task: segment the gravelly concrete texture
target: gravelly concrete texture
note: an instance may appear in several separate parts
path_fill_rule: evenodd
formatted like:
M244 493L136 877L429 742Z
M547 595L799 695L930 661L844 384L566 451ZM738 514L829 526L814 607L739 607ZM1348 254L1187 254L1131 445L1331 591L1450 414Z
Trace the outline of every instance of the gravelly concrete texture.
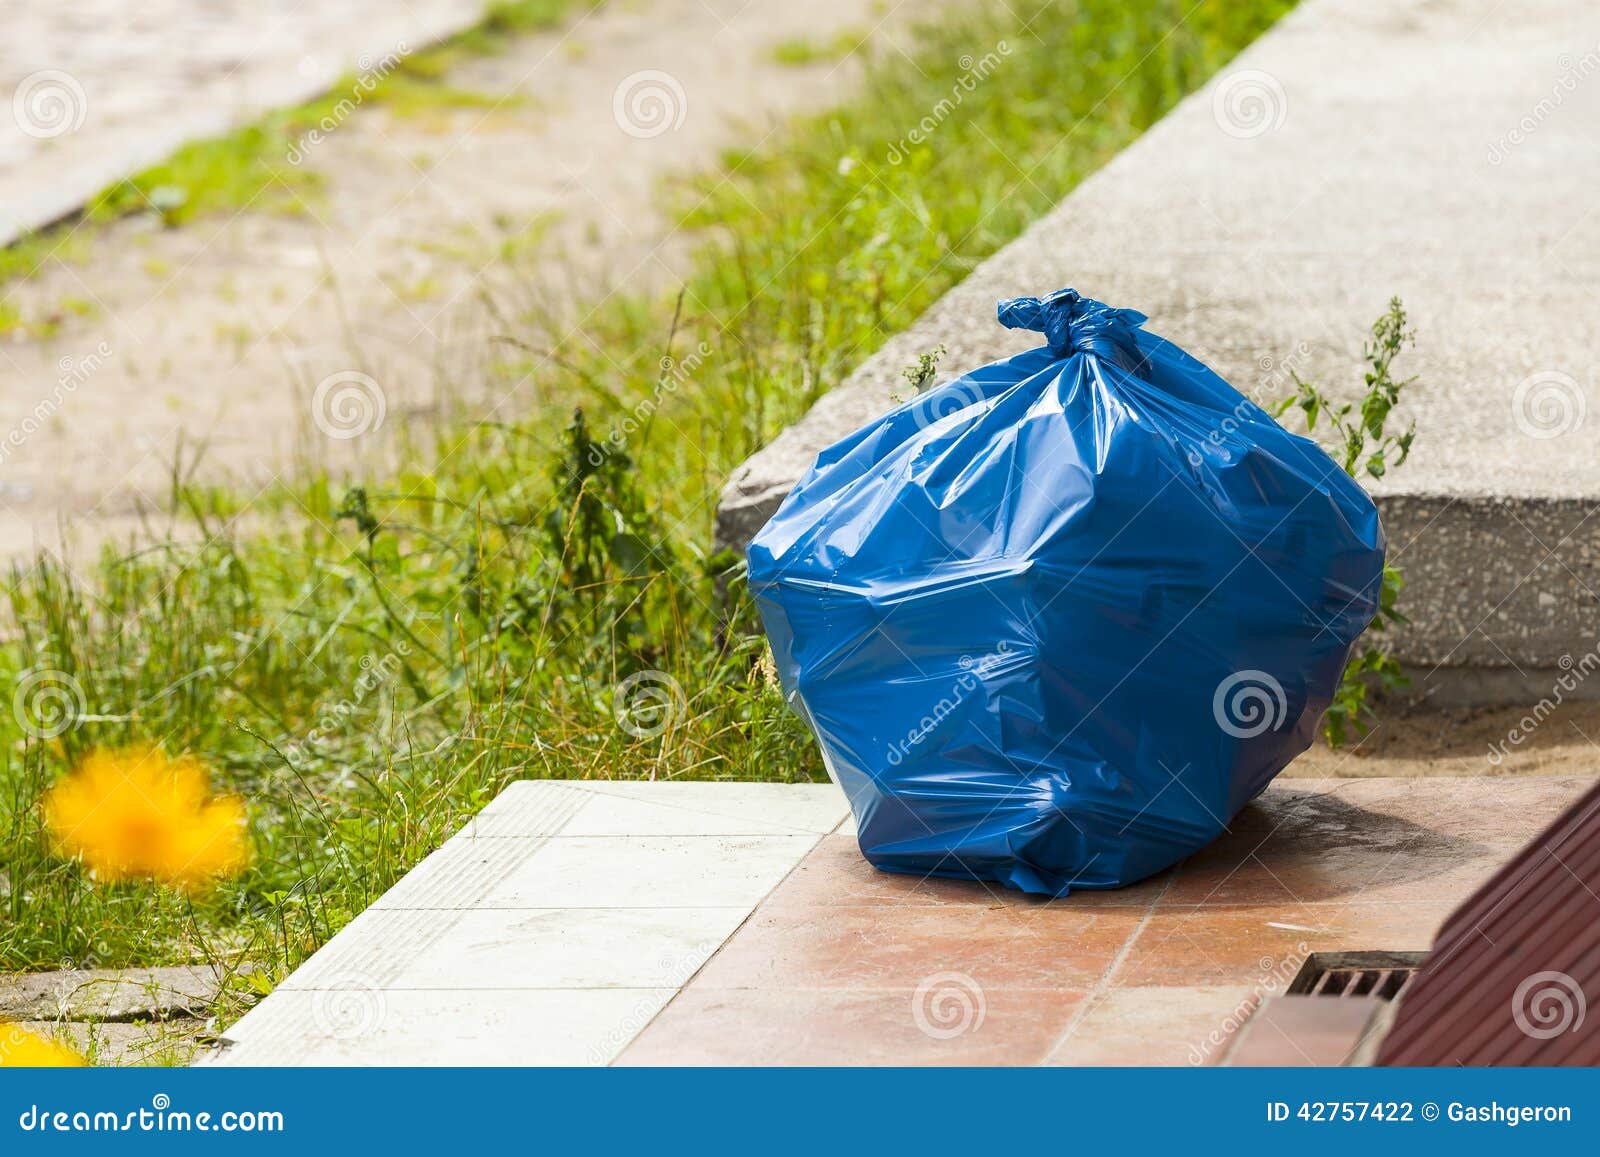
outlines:
M1088 295L1148 313L1148 328L1180 343L1258 401L1281 395L1294 371L1347 398L1360 389L1365 331L1395 293L1403 298L1419 336L1397 369L1420 378L1411 396L1419 433L1412 460L1375 488L1414 624L1394 640L1402 659L1421 668L1423 691L1494 698L1547 688L1600 635L1596 567L1600 527L1600 414L1589 414L1600 347L1600 217L1591 194L1600 166L1592 135L1600 110L1600 10L1587 0L1504 5L1490 0L1309 0L1015 242L993 257L732 478L723 497L718 536L742 547L822 447L890 407L903 365L940 342L949 348L942 368L951 375L1038 343L1032 334L1002 331L994 321L995 299L1072 285Z
M206 1011L219 990L220 976L209 966L183 966L129 969L72 969L46 972L0 975L0 1018L19 1021L60 1019L77 1020L124 1021L196 1014Z
M161 159L187 140L220 133L268 109L309 99L346 74L392 54L405 54L477 22L486 7L484 0L327 0L315 5L264 5L241 0L157 0L132 6L120 0L76 0L67 4L4 5L6 32L0 51L0 245L75 210L110 182Z

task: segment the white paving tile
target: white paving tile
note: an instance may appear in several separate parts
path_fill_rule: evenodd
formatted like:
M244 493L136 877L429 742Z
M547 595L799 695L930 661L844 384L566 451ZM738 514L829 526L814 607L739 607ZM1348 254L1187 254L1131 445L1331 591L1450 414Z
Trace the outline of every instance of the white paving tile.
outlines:
M463 914L458 910L428 911L396 911L371 908L361 914L281 983L281 988L305 988L373 989L387 986L404 968L445 935Z
M594 794L585 783L574 781L531 780L510 784L475 817L464 826L458 836L548 837L558 835L573 816L593 800Z
M209 1062L228 1065L399 1064L600 1064L612 1059L739 926L752 910L849 811L834 785L529 781L510 786L469 825L414 869L224 1035L229 1046Z
M619 909L481 910L464 914L449 932L397 974L389 987L454 989L637 988L677 987L687 982L750 913L748 907L724 908Z
M512 838L607 835L773 835L829 832L849 810L842 793L831 784L789 785L660 781L524 781L510 786L461 831L457 838Z
M523 990L501 991L386 990L363 993L278 990L227 1035L232 1044L208 1063L231 1066L305 1066L328 1065L389 1066L471 1066L598 1065L610 1062L674 995L674 987L651 989Z
M581 836L711 836L823 834L831 824L833 808L812 808L808 813L786 817L779 806L743 811L729 804L715 810L692 801L664 805L645 799L596 792L587 806L574 816L561 833L562 838Z
M482 899L482 908L752 907L781 880L818 841L818 835L797 836L683 837L572 837L547 842Z
M463 909L472 907L548 842L545 837L525 839L477 838L458 836L449 840L417 866L374 903L373 909Z
M604 781L590 783L590 790L628 808L607 811L591 806L566 827L562 835L729 835L803 833L827 834L849 810L844 794L832 784L779 785L756 783ZM632 831L612 827L623 817L635 819L641 825Z

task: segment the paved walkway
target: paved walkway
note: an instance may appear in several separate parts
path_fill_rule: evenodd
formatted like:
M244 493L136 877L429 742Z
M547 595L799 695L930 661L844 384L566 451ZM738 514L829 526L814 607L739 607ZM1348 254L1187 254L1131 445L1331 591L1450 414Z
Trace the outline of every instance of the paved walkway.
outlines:
M248 497L297 459L340 471L381 461L403 435L448 414L496 417L526 413L552 368L529 373L507 369L509 333L536 349L557 348L590 307L612 293L648 293L679 278L688 246L660 211L659 183L672 171L711 169L728 145L758 142L792 113L833 105L859 76L860 55L789 67L774 60L774 45L799 38L826 45L847 31L891 51L937 0L905 0L883 14L872 0L817 0L802 7L775 0L645 0L582 11L555 33L517 37L495 54L464 59L448 73L448 85L475 98L405 111L368 104L300 148L299 169L320 179L322 191L302 198L298 217L251 209L162 231L147 220L128 220L97 234L86 258L50 261L36 277L0 286L0 314L21 320L0 330L0 560L61 546L63 522L77 529L75 558L105 538L138 531L147 511L163 511L180 446L186 469L201 446L200 481L232 482ZM31 175L34 191L54 189L56 168L0 169L0 203L11 203L3 182ZM234 104L190 94L184 108ZM91 118L80 129L92 143L102 126ZM230 24L229 43L254 25Z
M741 545L766 518L819 449L889 407L902 367L941 342L952 374L1038 343L1034 335L1001 330L994 322L995 299L1073 286L1093 297L1148 313L1150 330L1177 341L1258 401L1281 394L1295 372L1347 397L1360 387L1364 333L1394 293L1404 298L1419 336L1398 370L1421 378L1413 396L1418 433L1412 459L1376 488L1414 626L1396 636L1401 656L1430 675L1436 666L1521 676L1538 694L1548 689L1565 656L1594 649L1600 629L1600 435L1600 214L1593 192L1600 170L1592 133L1600 117L1600 10L1589 0L1308 0L1016 241L988 261L735 477L724 496L721 537Z
M412 50L480 20L485 0L322 0L314 4L264 4L251 0L72 0L72 2L7 4L0 59L0 246L77 208L111 181L158 161L186 140L219 133L268 109L300 102L322 91L340 77L407 44Z
M1521 779L1305 781L1275 787L1236 819L1232 833L1176 869L1131 888L1046 902L980 885L877 873L860 858L842 795L831 785L525 782L514 785L228 1031L215 1063L234 1065L395 1064L1214 1064L1249 1010L1288 983L1313 951L1426 949L1447 912L1589 786L1585 779Z

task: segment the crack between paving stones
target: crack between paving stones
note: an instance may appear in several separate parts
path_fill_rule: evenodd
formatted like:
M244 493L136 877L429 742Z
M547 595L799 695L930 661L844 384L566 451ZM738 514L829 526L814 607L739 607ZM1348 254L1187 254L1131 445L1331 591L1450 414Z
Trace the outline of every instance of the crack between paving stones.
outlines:
M805 862L827 833L815 834L813 842L796 860L789 870L761 898L751 905L749 912L677 989L673 994L637 1031L618 1047L616 1051L605 1063L605 1067L612 1067L676 1002L706 968L711 964L750 921L763 905Z
M1062 1033L1043 1056L1052 1057L1073 1037L1083 1021L1107 992L1111 990L1111 982L1130 954L1133 948L1152 918L1158 906L1176 878L1175 873L1163 885L1160 891L1150 901L1139 922L1070 1019Z

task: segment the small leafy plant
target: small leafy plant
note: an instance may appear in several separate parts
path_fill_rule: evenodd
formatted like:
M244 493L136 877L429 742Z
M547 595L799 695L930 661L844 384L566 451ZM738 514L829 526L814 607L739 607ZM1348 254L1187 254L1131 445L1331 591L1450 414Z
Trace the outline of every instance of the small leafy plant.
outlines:
M1392 297L1387 312L1374 323L1363 353L1369 367L1364 376L1366 392L1360 403L1335 404L1317 386L1292 373L1296 392L1281 403L1274 414L1279 417L1296 407L1304 413L1308 431L1315 431L1318 420L1325 418L1339 442L1332 452L1343 469L1354 479L1364 475L1377 479L1407 460L1415 435L1414 421L1398 434L1388 428L1403 391L1417 379L1393 377L1392 362L1415 337L1399 297ZM1375 642L1350 658L1332 703L1323 717L1323 734L1332 748L1345 744L1352 728L1364 736L1377 717L1367 698L1373 690L1391 691L1410 684L1397 659ZM1396 608L1404 580L1398 568L1385 565L1378 611L1368 629L1373 635L1408 621Z
M901 369L901 376L911 388L913 396L922 394L930 388L937 374L939 364L946 352L946 347L941 343L930 350L918 355L916 359Z

